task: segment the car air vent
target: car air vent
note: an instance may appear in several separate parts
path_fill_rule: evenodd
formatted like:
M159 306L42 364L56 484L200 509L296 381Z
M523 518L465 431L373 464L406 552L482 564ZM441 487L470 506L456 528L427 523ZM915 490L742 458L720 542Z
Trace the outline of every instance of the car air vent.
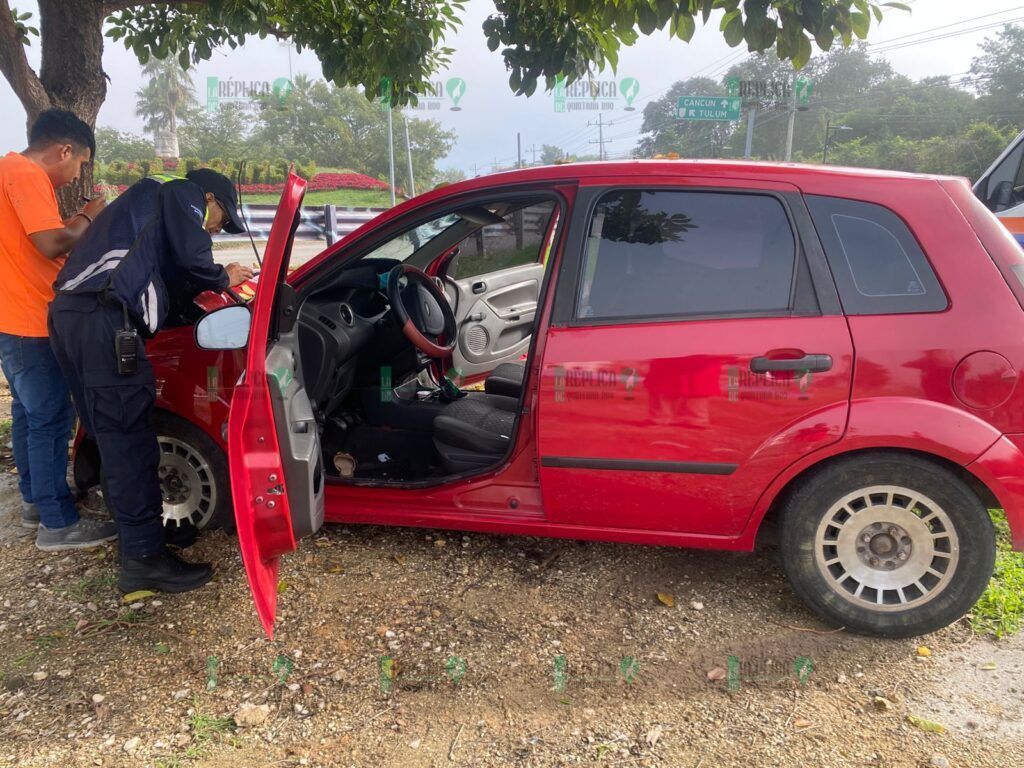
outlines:
M332 330L337 330L337 324L322 314L318 319L321 323L328 327Z
M466 337L466 344L469 351L474 354L481 354L486 350L489 340L489 335L485 327L481 325L474 325L469 330Z
M346 325L352 326L354 321L354 316L353 311L349 305L342 303L339 308L339 313L341 318Z

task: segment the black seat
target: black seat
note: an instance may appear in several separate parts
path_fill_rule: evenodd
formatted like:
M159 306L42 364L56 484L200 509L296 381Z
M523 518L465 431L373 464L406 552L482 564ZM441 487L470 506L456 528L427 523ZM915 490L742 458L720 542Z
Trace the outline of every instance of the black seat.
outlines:
M465 396L448 405L433 421L433 435L434 443L446 468L452 472L462 472L492 465L505 454L512 440L519 401L514 398L470 391Z
M518 399L521 394L526 372L526 364L522 362L509 362L500 364L489 374L484 383L485 393L499 395Z

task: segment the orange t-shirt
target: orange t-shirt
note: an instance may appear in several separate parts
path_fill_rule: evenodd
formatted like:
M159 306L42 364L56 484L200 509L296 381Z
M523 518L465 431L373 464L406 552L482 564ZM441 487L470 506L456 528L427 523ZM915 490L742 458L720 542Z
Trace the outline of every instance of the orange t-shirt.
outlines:
M30 234L63 227L54 188L44 170L28 158L12 152L0 159L0 333L29 337L46 337L48 333L46 320L48 304L54 299L53 283L65 260L63 256L52 260L40 253L29 238Z

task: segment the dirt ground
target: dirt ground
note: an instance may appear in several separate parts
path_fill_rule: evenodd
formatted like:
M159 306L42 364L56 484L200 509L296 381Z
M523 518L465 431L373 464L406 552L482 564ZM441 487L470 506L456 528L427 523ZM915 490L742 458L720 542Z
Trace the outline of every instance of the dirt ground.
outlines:
M16 522L19 501L8 449L0 445L0 766L536 766L586 764L614 766L1005 766L1018 764L1024 752L1024 641L979 639L963 623L917 641L884 641L828 631L797 602L781 575L774 547L743 555L402 529L328 526L285 561L281 574L277 634L266 640L254 614L236 542L223 532L205 534L185 555L216 563L214 582L193 594L151 596L126 606L117 590L114 548L65 555L40 553ZM9 396L0 380L0 421L9 417Z

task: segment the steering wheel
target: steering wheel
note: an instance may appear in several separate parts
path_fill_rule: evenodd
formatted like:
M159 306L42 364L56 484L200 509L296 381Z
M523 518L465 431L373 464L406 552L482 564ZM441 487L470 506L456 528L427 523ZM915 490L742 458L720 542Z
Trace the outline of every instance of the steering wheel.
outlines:
M431 358L442 359L450 355L454 348L456 336L456 320L446 297L435 281L418 268L407 264L399 264L388 273L387 294L391 308L405 335L415 347ZM405 297L412 298L413 307L407 307ZM445 345L438 342L442 333L446 341Z

